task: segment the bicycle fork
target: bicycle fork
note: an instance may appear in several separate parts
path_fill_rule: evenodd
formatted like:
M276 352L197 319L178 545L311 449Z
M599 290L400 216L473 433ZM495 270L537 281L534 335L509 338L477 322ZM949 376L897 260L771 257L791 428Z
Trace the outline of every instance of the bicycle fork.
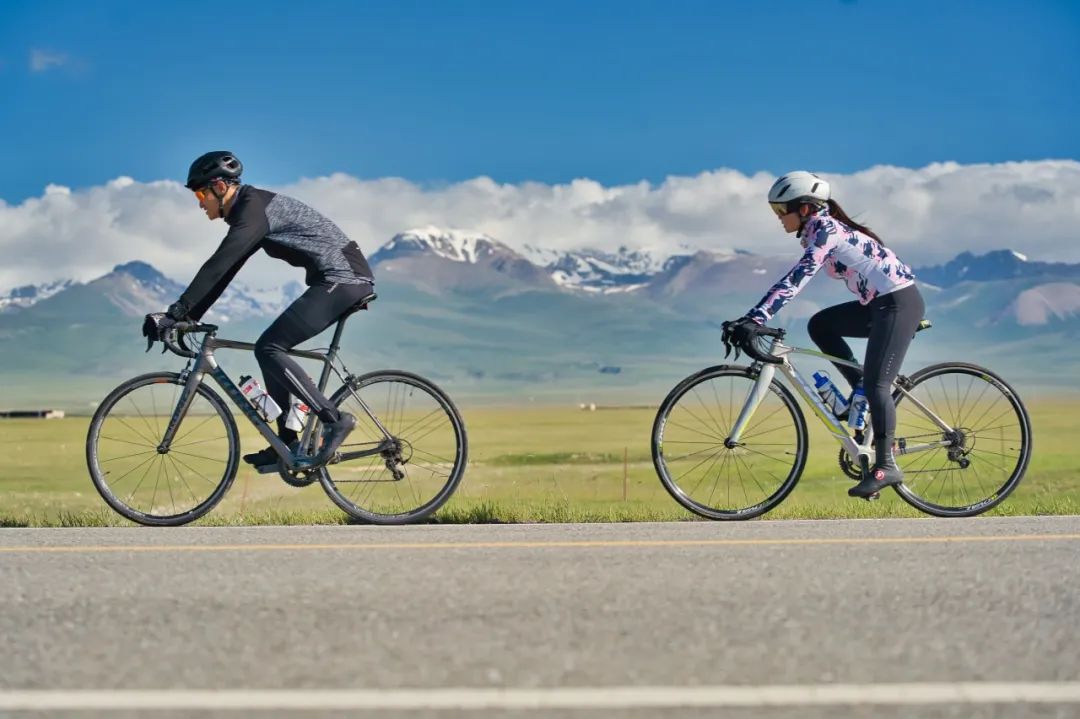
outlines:
M167 427L157 448L158 454L167 454L170 448L180 424L190 408L198 388L202 381L205 374L198 364L195 369L190 371L186 369L180 373L180 379L184 380L183 387Z

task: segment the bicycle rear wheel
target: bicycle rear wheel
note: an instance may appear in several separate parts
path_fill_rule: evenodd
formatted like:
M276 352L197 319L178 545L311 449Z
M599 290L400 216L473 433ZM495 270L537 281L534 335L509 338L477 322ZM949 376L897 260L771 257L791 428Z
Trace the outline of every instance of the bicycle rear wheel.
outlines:
M451 400L435 385L422 377L402 371L390 370L369 373L340 388L330 399L338 408L357 416L357 427L338 451L342 454L376 448L385 438L354 396L358 395L397 442L394 449L325 466L319 475L322 486L333 502L352 517L369 523L389 525L415 523L427 518L448 500L460 482L467 462L467 437L463 421Z
M1014 390L1001 378L987 369L967 363L945 363L924 368L911 377L908 392L954 429L953 434L945 433L920 409L898 392L894 393L897 415L896 461L904 473L904 484L894 487L903 499L923 512L942 517L975 516L998 505L1016 488L1025 473L1032 451L1031 425L1026 409ZM906 447L945 441L945 446L904 455Z
M662 404L655 419L652 436L652 449L654 464L662 484L677 502L690 511L710 519L727 520L749 519L765 513L783 501L796 485L806 462L808 447L806 424L801 410L788 389L775 379L742 434L737 445L730 447L725 443L756 380L747 367L717 366L690 376L674 388Z
M168 452L160 453L158 448L183 388L177 373L162 372L139 376L120 385L102 401L91 421L86 442L87 464L94 486L109 506L126 518L143 525L172 526L186 524L206 514L223 498L237 474L239 438L235 421L220 397L205 385L200 385L190 407L181 422Z

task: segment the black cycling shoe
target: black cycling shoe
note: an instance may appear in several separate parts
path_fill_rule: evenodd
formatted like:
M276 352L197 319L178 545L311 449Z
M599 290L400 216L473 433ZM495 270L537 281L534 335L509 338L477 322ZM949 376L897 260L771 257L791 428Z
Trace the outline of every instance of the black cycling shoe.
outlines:
M249 464L256 468L264 467L270 465L277 465L280 458L276 451L272 447L268 447L258 452L243 455L243 460Z
M244 461L253 466L258 473L265 474L276 472L279 468L280 458L276 451L272 447L268 447L258 452L248 454L243 456ZM299 440L292 440L288 445L290 452L295 456L299 444Z
M892 462L875 464L858 484L848 490L849 496L868 499L873 495L888 487L903 483L903 472Z
M317 456L317 462L324 463L332 458L345 439L353 430L357 423L355 416L346 412L341 412L338 421L324 424L322 435L322 445Z

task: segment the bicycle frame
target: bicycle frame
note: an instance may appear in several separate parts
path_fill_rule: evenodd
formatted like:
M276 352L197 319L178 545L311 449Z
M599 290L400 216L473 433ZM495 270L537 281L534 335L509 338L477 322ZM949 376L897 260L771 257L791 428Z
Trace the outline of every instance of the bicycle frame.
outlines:
M786 378L791 386L813 410L829 431L853 460L858 461L863 457L870 458L873 452L872 446L873 432L870 426L865 429L863 445L858 444L843 425L826 406L814 388L798 371L788 357L794 353L817 357L838 364L862 370L860 364L813 350L786 346L780 339L773 337L768 352L784 360L780 364L754 363L758 370L758 376L725 443L732 447L736 445L743 431L767 392L777 370ZM893 383L894 393L898 392L918 408L945 433L954 433L953 428L905 389L899 376ZM904 445L896 449L899 454L909 454L949 446L951 442L944 440L912 446Z
M255 351L254 343L216 338L215 333L208 333L202 341L193 366L182 373L186 381L158 450L163 452L168 450L179 426L194 399L199 386L208 374L270 444L282 459L287 470L295 471L312 467L311 457L302 453L295 455L263 418L218 363L214 353L218 349ZM344 326L344 318L338 324L330 346L326 352L307 350L291 350L287 352L290 356L323 362L318 386L319 392L324 393L332 371L342 376L334 367ZM377 454L393 449L396 441L351 386L351 375L342 378L363 410L383 435L384 439L373 449L341 453L339 462ZM312 412L307 419L300 440L299 448L307 447L319 419Z

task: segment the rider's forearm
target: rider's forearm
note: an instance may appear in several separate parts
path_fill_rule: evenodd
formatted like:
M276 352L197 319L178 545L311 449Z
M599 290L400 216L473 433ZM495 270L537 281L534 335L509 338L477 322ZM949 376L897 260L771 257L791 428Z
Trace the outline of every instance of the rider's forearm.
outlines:
M243 220L234 224L216 251L200 269L178 301L169 307L168 314L175 319L193 318L198 321L225 289L246 261L259 247L268 230L265 216L260 213L250 221Z

